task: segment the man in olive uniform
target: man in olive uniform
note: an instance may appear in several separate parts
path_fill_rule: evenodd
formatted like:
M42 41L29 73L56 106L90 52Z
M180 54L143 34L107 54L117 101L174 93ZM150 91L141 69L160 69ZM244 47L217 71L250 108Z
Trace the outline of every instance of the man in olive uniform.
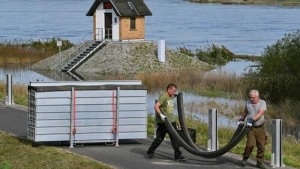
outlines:
M168 133L169 134L174 152L175 160L178 161L186 161L187 159L188 158L182 156L182 152L179 149L179 144L173 137L167 129L165 124L164 123L166 117L167 117L169 122L171 122L172 126L176 129L176 121L175 123L176 118L173 113L174 111L174 106L173 99L175 96L176 91L177 87L175 84L172 83L167 86L167 89L165 93L161 94L157 102L154 107L155 110L157 114L156 118L157 126L158 126L156 131L157 135L147 152L147 154L149 158L153 158L156 148L161 144L165 137L166 133ZM164 111L165 115L161 112L160 108Z
M263 126L264 124L264 114L266 110L266 102L263 100L259 98L259 92L256 90L251 90L250 93L250 99L246 101L245 108L241 116L240 121L244 121L244 120L247 115L247 125L253 127L250 131L247 136L247 141L241 164L242 166L246 166L248 158L249 158L256 143L257 149L257 156L256 154L257 163L256 167L261 169L265 169L267 167L262 163L264 162L265 142L265 131Z

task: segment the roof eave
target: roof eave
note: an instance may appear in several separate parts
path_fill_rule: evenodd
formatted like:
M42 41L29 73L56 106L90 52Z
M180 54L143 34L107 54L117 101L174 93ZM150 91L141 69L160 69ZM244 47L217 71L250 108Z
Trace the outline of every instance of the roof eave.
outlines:
M86 16L93 16L94 13L98 6L101 2L101 0L95 0L93 4L87 13Z
M96 0L95 1L87 13L86 16L93 16L93 15L95 12L97 8L101 2L105 2L106 1L104 0ZM111 0L105 0L107 1L108 1L113 5L113 9L119 17L120 15L121 17L120 13L116 8L116 7Z

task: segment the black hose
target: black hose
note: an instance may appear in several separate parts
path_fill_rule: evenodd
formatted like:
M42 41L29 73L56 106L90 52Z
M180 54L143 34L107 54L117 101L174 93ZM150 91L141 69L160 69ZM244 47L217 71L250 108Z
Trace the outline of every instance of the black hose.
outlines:
M225 146L221 149L211 152L201 152L191 147L181 138L167 118L165 120L165 124L168 130L176 141L178 141L184 149L192 154L206 158L215 158L220 156L224 154L234 147L235 145L239 143L244 136L249 132L250 128L248 128L244 127L242 131L237 136L233 141L234 144L229 144Z
M185 139L186 140L188 145L193 148L199 151L204 151L202 150L195 145L189 133L186 123L185 119L185 115L183 105L183 96L182 92L179 92L177 96L177 104L178 110L179 124L180 122L181 129L183 132L183 139Z
M193 148L199 151L202 151L193 141L188 131L188 130L185 119L185 115L183 105L183 95L181 91L179 94L178 92L177 99L178 113L180 125L183 132L183 136L186 141L187 141L188 145L189 145ZM235 132L233 136L228 144L232 144L231 143L236 136L240 133L244 126L244 124L239 124L238 127Z
M237 133L235 138L233 138L231 142L222 148L218 150L211 152L201 152L197 149L199 148L195 149L193 148L182 139L172 125L168 120L169 119L165 118L165 124L168 130L171 134L175 140L179 142L183 148L192 154L206 158L214 158L220 156L224 154L230 150L240 142L243 138L250 130L252 128L244 127L238 134ZM188 129L184 126L185 127L180 126L185 130L187 130ZM160 109L163 114L164 114L164 110ZM181 117L180 119L182 120L183 118ZM189 133L188 136L190 137ZM194 144L193 141L192 143Z

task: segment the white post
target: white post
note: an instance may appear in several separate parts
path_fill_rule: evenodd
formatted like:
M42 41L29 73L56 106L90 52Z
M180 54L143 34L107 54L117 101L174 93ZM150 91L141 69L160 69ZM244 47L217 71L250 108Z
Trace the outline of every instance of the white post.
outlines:
M62 61L61 50L62 42L59 38L59 40L57 40L57 45L59 48L60 64L59 62L60 68L62 68Z
M117 90L116 106L116 120L117 118L116 125L116 145L114 146L119 146L119 110L120 96L120 87L118 87Z
M273 119L272 122L272 153L271 164L273 168L280 167L285 167L284 163L283 165L282 147L282 120L280 119Z
M70 141L70 145L69 148L75 148L73 147L74 141L73 129L74 123L73 121L74 117L74 87L72 87L71 94L71 100L70 98L71 102L71 106L70 119L70 139L69 137Z
M218 138L217 140L218 136L217 123L217 109L213 108L214 109L209 109L209 122L208 120L209 124L208 125L209 133L208 147L207 150L210 151L216 151L218 148Z
M6 83L7 86L6 90L7 88L6 102L5 101L6 105L11 105L15 103L13 103L12 88L12 76L11 74L7 74Z
M158 43L158 60L161 62L165 62L165 40L159 40Z

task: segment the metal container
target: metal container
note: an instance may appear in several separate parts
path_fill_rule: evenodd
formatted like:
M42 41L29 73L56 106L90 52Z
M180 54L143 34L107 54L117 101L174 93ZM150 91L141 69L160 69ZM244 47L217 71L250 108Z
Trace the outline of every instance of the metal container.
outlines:
M112 84L98 85L97 84L80 86L75 84L46 86L42 85L28 86L28 95L29 100L27 120L27 139L37 142L60 141L70 141L71 143L106 142L114 142L118 143L118 139L141 139L147 137L147 90L145 86L137 84L133 85L119 84L114 85L112 80Z

